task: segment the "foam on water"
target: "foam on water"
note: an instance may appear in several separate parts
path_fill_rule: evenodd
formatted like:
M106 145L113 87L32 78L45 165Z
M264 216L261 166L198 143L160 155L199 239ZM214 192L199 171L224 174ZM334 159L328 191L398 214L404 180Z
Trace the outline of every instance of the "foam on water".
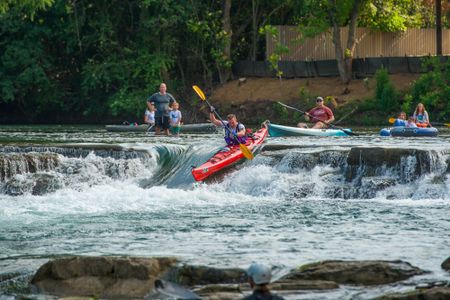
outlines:
M0 272L32 272L48 258L54 255L100 255L177 256L189 263L222 267L242 267L257 259L285 270L306 263L327 259L402 259L424 269L432 271L429 278L450 280L449 275L440 269L440 263L448 256L450 219L450 178L446 171L447 159L443 152L431 157L434 161L430 172L417 175L413 174L414 158L406 157L400 164L406 179L398 180L396 170L380 168L374 176L352 181L344 180L345 154L348 149L366 142L377 144L366 138L324 140L304 139L300 148L298 139L291 139L296 150L264 151L252 161L245 161L206 183L194 184L190 174L190 167L204 161L216 150L221 139L215 136L211 139L183 139L179 141L164 139L162 144L134 139L117 145L128 151L140 151L152 155L123 158L96 155L94 151L83 157L69 157L58 154L59 163L55 168L41 172L57 177L63 184L58 189L39 195L27 192L14 196L0 193ZM374 188L367 199L355 197L345 198L347 190L373 188L373 182L389 182L378 190ZM350 298L361 291L345 287L334 293L323 293L323 298ZM18 181L32 182L35 174L16 174ZM364 295L380 293L381 289L399 291L404 287L378 287ZM388 147L395 144L389 140Z

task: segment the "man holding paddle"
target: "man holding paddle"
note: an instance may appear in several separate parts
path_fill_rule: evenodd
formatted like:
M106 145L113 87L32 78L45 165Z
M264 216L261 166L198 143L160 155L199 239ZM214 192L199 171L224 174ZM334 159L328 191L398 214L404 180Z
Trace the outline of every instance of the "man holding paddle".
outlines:
M246 131L245 126L241 123L238 122L236 116L233 114L229 114L227 117L227 121L218 120L215 116L214 112L215 108L211 106L210 119L213 124L224 127L226 132L225 133L225 140L228 146L238 145L241 144L245 144L247 140Z
M305 119L314 123L312 128L316 129L320 129L327 128L329 124L335 120L334 115L330 108L324 105L324 99L320 96L316 98L316 106L306 113L305 114ZM296 126L303 128L308 128L307 124L304 123L300 123Z

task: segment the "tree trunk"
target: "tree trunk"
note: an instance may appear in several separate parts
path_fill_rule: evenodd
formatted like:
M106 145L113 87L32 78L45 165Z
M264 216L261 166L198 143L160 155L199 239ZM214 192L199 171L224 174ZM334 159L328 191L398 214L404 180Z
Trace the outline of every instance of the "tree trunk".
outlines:
M332 0L328 0L331 8L329 12L330 19L332 23L332 29L333 41L335 48L335 53L339 72L341 80L344 84L348 84L352 78L352 64L355 48L357 43L355 38L356 32L356 27L359 10L362 4L365 0L355 0L351 13L348 28L348 34L347 45L346 50L342 49L342 43L339 25L337 19L336 8L336 3Z
M225 43L223 51L224 59L230 62L231 58L231 40L232 36L231 19L230 15L231 5L231 0L224 0L223 17L223 30L225 33ZM219 71L220 83L224 83L230 79L231 75L231 70L229 66L225 65L226 66L219 66Z
M441 56L442 54L442 5L441 0L436 0L436 55Z
M257 43L258 37L257 18L257 0L252 0L252 33L251 52L251 61L256 61Z
M336 5L333 0L329 0L330 8L329 12L329 17L332 24L332 40L335 47L335 55L337 62L339 74L342 82L344 83L348 83L348 77L344 59L344 52L342 48L340 30L339 25L337 19L336 9Z

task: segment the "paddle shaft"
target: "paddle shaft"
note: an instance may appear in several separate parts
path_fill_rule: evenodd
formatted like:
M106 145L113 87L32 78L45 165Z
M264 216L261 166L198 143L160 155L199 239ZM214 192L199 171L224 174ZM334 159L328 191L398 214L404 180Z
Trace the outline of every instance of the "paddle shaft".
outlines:
M310 117L315 120L323 123L333 128L341 130L345 133L349 135L356 135L354 136L358 135L341 127L337 126L334 125L330 123L326 123L319 119L315 117L308 114L308 113L294 107L290 106L278 101L279 104L283 106L299 112L309 116Z
M445 126L450 127L450 123L445 123L433 122L429 122L433 125L438 126Z

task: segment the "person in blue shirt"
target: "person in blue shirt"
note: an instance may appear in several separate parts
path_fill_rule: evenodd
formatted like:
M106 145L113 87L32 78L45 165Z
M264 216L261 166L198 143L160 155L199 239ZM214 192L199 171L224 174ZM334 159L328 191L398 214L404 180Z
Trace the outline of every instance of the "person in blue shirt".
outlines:
M172 104L172 109L169 114L170 116L170 128L173 135L178 136L180 136L179 135L181 128L181 123L182 115L180 111L179 110L179 104L180 103L176 102Z
M406 126L406 113L402 111L402 112L399 113L399 115L395 121L394 120L393 126L397 127L402 126Z

